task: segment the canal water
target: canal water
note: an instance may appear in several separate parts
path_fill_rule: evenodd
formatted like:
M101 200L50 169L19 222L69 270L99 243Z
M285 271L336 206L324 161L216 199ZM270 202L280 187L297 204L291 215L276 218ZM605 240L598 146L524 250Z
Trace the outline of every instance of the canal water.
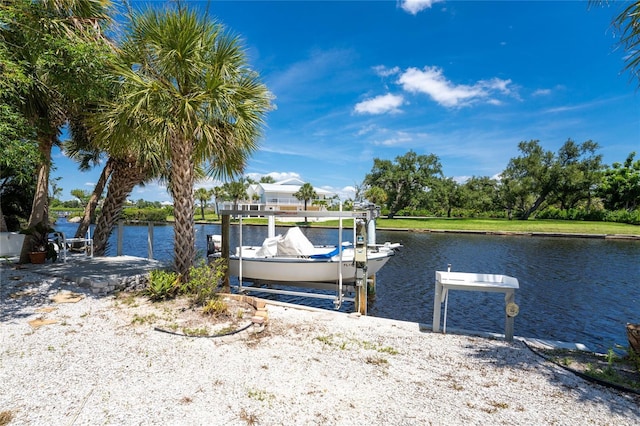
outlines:
M446 270L449 263L452 271L511 275L519 280L520 289L516 291L516 300L521 310L515 321L515 335L580 343L597 352L605 352L616 345L627 346L625 327L626 322L640 323L640 241L548 237L500 236L465 234L421 233L377 230L377 242L399 242L404 245L377 275L377 293L369 302L369 315L423 323L430 327L432 322L435 270ZM447 328L504 333L504 294L498 293L452 291L449 296ZM147 226L124 226L123 255L147 257ZM154 226L154 258L170 262L173 255L173 225ZM309 240L316 244L337 244L338 229L303 229ZM259 294L263 297L329 309L334 309L330 300ZM201 257L206 255L206 234L221 234L219 225L196 225L196 246ZM243 226L243 244L260 245L268 232L266 226ZM74 233L77 226L60 219L55 228L69 235ZM231 226L232 247L239 243L239 227ZM116 235L114 230L107 255L115 255ZM353 241L350 228L343 233L344 241ZM345 303L340 310L353 312L353 303ZM276 233L285 233L287 228L276 227Z

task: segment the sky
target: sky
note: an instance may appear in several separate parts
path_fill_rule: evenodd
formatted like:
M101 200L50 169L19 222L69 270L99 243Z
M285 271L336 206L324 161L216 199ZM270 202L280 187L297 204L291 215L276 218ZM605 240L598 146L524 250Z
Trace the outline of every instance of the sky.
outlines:
M190 1L188 6L204 11L242 39L250 64L274 96L275 109L267 114L258 151L249 160L244 174L256 179L269 174L277 180L293 177L338 194L343 201L354 196L354 189L372 169L374 158L392 160L412 150L419 155L437 155L445 176L462 183L471 176L497 177L519 152L517 143L536 139L544 149L556 152L569 138L580 143L591 139L599 144L604 163L623 162L632 151L640 152L640 89L623 68L625 53L619 46L611 22L624 5L590 6L587 1L452 1L448 0L376 1ZM71 200L71 189L93 190L101 168L83 174L62 152L55 151L53 178L61 176L62 200ZM171 201L167 188L154 182L133 190L129 200ZM166 7L167 1L132 2L134 7ZM197 183L195 188L216 186L221 183L209 180Z

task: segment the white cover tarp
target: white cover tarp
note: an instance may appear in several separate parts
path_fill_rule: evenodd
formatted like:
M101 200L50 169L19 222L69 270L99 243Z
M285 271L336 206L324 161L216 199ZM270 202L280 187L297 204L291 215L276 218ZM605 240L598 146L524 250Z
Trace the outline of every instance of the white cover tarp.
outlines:
M278 245L278 240L283 237L279 234L278 236L272 237L265 239L261 247L256 252L256 257L273 257L277 255Z
M289 229L283 237L279 237L277 241L277 256L309 256L314 253L314 249L313 245L306 237L298 227L294 227Z

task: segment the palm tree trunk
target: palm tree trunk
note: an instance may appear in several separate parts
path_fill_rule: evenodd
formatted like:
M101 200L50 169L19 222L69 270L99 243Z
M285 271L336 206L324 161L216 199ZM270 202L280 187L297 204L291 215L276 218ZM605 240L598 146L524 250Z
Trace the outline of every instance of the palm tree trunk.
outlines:
M94 256L104 256L107 248L107 243L116 222L119 217L127 198L135 186L141 183L144 179L145 174L144 169L135 163L124 160L115 160L113 163L113 168L102 210L97 222L94 237Z
M38 168L37 173L38 174L34 199L31 212L27 226L27 228L31 228L45 220L48 225L48 204L49 200L48 196L49 178L51 159L51 150L56 137L53 133L52 135L45 135L39 139L39 150L42 157L41 163ZM29 253L31 245L31 239L28 235L24 241L20 256L19 263L25 263L29 262Z
M177 272L182 275L183 280L188 280L189 271L195 259L195 241L193 187L194 183L193 148L191 143L175 136L171 142L171 189L174 206L174 259Z
M83 217L79 224L75 234L75 238L80 238L84 236L89 228L90 224L99 200L100 200L108 179L112 172L114 160L110 157L102 171L94 190L85 208Z

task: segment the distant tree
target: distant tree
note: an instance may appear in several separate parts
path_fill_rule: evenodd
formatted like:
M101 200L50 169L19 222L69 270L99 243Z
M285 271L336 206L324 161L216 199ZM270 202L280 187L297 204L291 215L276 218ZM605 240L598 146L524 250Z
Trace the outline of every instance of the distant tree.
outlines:
M304 210L307 211L307 205L308 201L312 201L319 197L318 196L312 185L309 183L304 183L297 192L293 194L294 197L304 202ZM307 218L305 215L305 223L307 223Z
M453 208L461 207L463 199L463 192L460 185L451 178L445 178L436 181L431 191L431 198L442 210L446 211L446 216L450 218L451 217Z
M631 152L628 156L624 163L614 162L612 166L604 171L601 184L599 188L598 193L603 200L605 207L610 210L618 210L623 209L631 211L640 207L640 160L633 161L637 152Z
M213 195L215 207L215 212L217 216L217 219L220 220L219 201L224 199L225 195L226 197L226 192L223 186L218 186L213 188Z
M511 198L515 203L515 207L519 214L520 219L527 220L545 201L550 194L555 190L560 173L554 153L550 151L545 151L540 145L538 140L532 140L528 142L520 142L518 146L523 155L511 159L507 167L501 175Z
M201 219L204 220L205 218L204 210L206 209L208 201L212 198L213 194L213 190L208 190L205 188L199 188L194 191L194 196L196 200L198 200L200 205Z
M463 207L470 211L478 213L490 212L500 208L497 202L498 196L498 181L487 177L474 177L468 180L461 186L463 203Z
M274 177L270 175L265 175L261 177L259 182L262 183L264 183L271 184L276 182Z
M377 186L373 186L369 188L364 192L364 198L376 205L382 205L386 203L388 199L388 197L384 189Z
M594 154L598 148L598 144L589 140L579 145L570 139L560 148L557 155L557 159L559 167L559 173L553 198L560 204L560 208L566 211L577 206L581 202L587 200L587 212L590 208L592 196L595 190L597 185L601 180L602 156Z
M81 206L84 208L87 204L91 196L91 192L81 189L74 189L70 191L71 195L78 199Z
M414 151L410 151L404 155L396 157L395 162L375 158L373 167L370 173L365 176L364 185L375 186L382 188L388 196L387 205L391 217L400 210L411 205L416 205L423 193L431 188L442 175L441 165L437 156L433 155L417 155Z
M248 185L244 179L240 178L239 180L235 181L228 182L223 185L224 191L225 193L234 204L234 210L237 210L239 201L247 199L248 197L247 189Z
M578 145L570 139L559 149L557 155L550 151L546 151L540 146L539 141L520 142L519 146L522 156L511 159L507 167L501 176L501 190L504 200L508 200L508 210L515 208L521 219L526 220L546 202L551 202L561 199L565 206L574 206L578 200L589 199L596 182L597 170L600 166L600 156L594 154L598 147L596 143L588 141Z

